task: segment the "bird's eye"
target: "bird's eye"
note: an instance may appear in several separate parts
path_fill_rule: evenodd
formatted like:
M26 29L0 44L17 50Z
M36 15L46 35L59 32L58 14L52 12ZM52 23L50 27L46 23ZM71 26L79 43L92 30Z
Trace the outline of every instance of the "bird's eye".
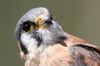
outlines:
M22 27L23 31L27 32L31 32L35 27L35 25L33 23L29 22L25 22Z

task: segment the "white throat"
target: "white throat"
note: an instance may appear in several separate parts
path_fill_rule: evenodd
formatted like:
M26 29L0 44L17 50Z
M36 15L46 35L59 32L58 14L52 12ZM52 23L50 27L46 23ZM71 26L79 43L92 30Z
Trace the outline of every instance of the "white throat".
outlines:
M27 49L28 53L28 57L31 59L34 58L32 59L36 58L37 55L42 51L44 47L43 46L37 47L38 42L28 34L24 33L26 34L22 34L21 36L21 40L23 44Z

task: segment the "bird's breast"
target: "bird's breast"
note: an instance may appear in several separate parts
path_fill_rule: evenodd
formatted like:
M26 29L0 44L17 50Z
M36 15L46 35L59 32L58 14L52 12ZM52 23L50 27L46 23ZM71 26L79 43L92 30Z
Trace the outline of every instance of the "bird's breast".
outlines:
M74 64L74 62L73 64L74 58L73 59L70 53L70 50L66 47L63 46L59 44L55 44L55 45L50 46L47 48L39 55L34 59L29 60L28 58L26 61L26 66L28 66L28 65L31 66L67 66L65 65L70 66ZM29 64L30 64L31 65L29 65Z

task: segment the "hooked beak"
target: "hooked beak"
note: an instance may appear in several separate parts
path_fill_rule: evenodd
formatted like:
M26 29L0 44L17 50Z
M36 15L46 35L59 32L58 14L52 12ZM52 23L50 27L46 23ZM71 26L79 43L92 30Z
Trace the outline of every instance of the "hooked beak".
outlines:
M51 24L52 26L52 19L49 15L43 14L40 16L39 15L37 22L39 26L39 28L46 28L50 26Z

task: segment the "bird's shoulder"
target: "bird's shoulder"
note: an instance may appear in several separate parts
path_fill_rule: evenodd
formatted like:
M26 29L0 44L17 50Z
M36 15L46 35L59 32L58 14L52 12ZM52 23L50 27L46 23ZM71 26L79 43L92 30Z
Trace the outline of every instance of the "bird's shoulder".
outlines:
M66 46L67 45L66 49L67 47L69 49L71 54L72 54L73 58L75 58L75 64L76 66L79 65L77 66L83 65L88 66L86 65L90 66L94 65L92 66L100 66L100 48L97 46L90 44L83 40L79 38L72 35L68 35L66 40L65 41Z

